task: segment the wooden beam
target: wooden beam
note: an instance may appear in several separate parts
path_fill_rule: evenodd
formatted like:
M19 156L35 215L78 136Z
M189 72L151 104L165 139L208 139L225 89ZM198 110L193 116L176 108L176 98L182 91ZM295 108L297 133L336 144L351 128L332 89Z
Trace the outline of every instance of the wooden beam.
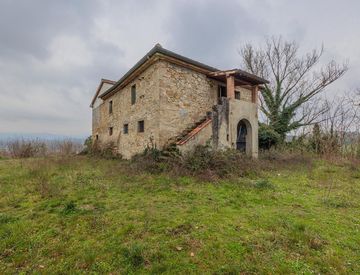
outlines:
M220 76L224 76L234 74L238 71L236 70L229 70L227 71L218 71L209 73L210 76L215 76L213 77Z

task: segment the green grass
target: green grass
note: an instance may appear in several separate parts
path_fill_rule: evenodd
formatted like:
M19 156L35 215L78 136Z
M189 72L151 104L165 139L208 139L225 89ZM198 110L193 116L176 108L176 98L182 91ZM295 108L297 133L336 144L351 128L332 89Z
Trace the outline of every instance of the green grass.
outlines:
M360 168L349 165L336 165L317 160L311 168L307 165L288 168L284 167L247 177L210 182L205 182L189 177L172 177L166 174L156 175L128 172L128 163L111 160L101 160L77 157L70 160L58 159L0 160L0 273L103 273L140 274L144 273L191 274L236 274L241 273L324 274L360 274Z

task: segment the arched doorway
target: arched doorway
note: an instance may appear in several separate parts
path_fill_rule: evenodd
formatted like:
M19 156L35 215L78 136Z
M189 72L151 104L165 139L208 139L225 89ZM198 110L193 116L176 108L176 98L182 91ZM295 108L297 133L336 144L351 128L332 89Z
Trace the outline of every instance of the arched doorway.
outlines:
M243 152L247 151L246 150L246 142L247 128L245 122L242 120L238 122L237 128L237 132L236 149Z
M253 152L253 141L252 139L253 135L252 131L252 127L250 123L247 119L241 119L238 123L237 127L236 138L236 149L247 154L249 156L251 156Z

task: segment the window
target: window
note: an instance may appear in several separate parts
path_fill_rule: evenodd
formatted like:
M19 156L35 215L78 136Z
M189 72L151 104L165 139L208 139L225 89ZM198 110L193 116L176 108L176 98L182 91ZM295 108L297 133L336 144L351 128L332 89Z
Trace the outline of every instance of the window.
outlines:
M109 135L111 136L113 133L113 127L109 127Z
M240 100L240 95L241 97L240 91L235 91L235 99Z
M227 90L226 86L219 85L218 88L218 96L219 98L223 97L227 97Z
M113 100L109 101L109 114L112 114L113 110L113 101L111 101Z
M95 137L96 141L97 140L99 139L99 135L97 134Z
M124 134L128 134L128 124L124 124L123 127L123 132Z
M143 121L138 121L138 132L144 132L144 121L142 120Z
M134 84L131 88L131 103L132 105L135 104L136 100L136 85Z

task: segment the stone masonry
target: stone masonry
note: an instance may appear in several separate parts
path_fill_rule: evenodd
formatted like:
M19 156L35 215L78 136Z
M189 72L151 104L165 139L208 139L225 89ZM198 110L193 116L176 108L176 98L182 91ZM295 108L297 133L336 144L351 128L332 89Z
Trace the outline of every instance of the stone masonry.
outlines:
M198 127L198 132L184 144L178 146L181 151L185 153L198 144L210 143L215 149L236 148L237 136L237 124L242 119L246 120L248 126L247 147L246 152L250 155L257 157L257 105L254 101L254 90L248 85L239 86L235 84L235 91L240 92L240 97L229 99L219 97L220 86L226 86L226 81L222 80L220 74L213 77L199 65L198 67L177 61L155 51L151 57L147 56L143 63L132 72L123 80L113 86L108 83L103 84L95 100L92 104L93 114L93 127L92 134L94 140L98 140L100 146L107 146L111 143L123 157L129 159L134 155L142 152L148 146L155 146L160 149L170 144L175 138L200 120L210 115L211 123L207 122L204 129ZM136 99L135 104L131 104L131 89L132 85L136 85ZM139 121L144 121L144 132L139 132ZM124 125L128 125L128 133L125 133ZM112 101L112 113L108 111Z

